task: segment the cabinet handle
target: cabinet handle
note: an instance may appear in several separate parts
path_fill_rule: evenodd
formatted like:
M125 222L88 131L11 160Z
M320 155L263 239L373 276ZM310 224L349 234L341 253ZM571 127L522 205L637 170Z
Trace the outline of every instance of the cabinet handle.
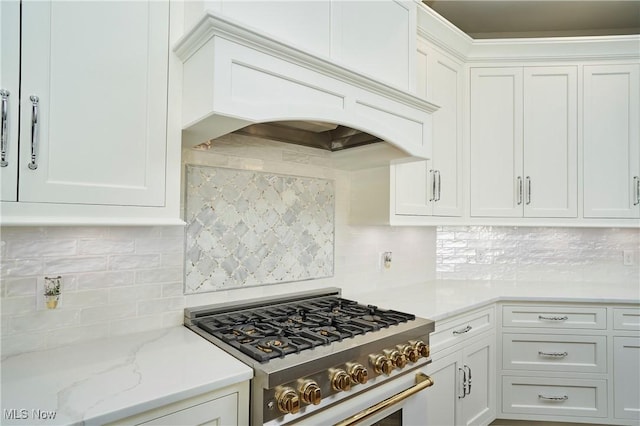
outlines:
M526 179L527 190L526 201L526 205L529 205L531 202L531 179L528 175L525 179Z
M568 320L568 316L550 316L552 317L540 315L538 317L539 320L550 321L564 321Z
M471 391L471 384L472 380L471 369L469 366L465 365L464 364L464 369L467 370L468 370L467 379L466 384L467 382L467 386L465 389L465 396L468 395L470 395Z
M517 205L521 205L523 200L523 185L522 178L523 177L519 176L517 178Z
M436 189L435 172L432 168L429 172L431 180L432 185L431 186L431 197L428 201L432 202L436 200Z
M568 396L567 395L559 396L547 396L540 394L538 394L538 398L544 400L548 401L561 402L568 400Z
M547 352L539 351L538 354L539 356L546 357L554 357L563 358L567 356L568 356L568 352Z
M10 96L10 92L5 89L0 89L0 104L1 102L0 111L1 116L0 139L0 151L1 149L0 167L8 167L8 162L6 161L7 149L7 144L8 134L7 130L8 108L8 97Z
M636 176L634 176L633 181L634 179L635 189L635 195L636 201L635 199L634 206L635 206L640 204L640 177Z
M39 107L39 99L36 95L31 95L30 99L32 103L31 135L31 160L27 167L31 170L34 170L38 168L37 161L37 150L39 131Z
M435 171L437 178L437 197L435 201L440 201L441 197L441 175L439 170L437 170Z
M452 335L461 335L466 333L473 329L472 328L470 325L468 325L462 329L458 330L454 330L452 333L454 334Z
M466 392L467 374L465 369L459 367L458 369L462 374L463 379L462 380L462 395L458 395L458 399L462 399L467 395Z

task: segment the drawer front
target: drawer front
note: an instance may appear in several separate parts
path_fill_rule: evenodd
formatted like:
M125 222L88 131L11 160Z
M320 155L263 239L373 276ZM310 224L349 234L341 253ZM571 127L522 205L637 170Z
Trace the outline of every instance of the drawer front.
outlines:
M606 329L606 308L588 307L535 306L521 306L507 305L502 307L503 317L502 321L503 327L549 328L554 329L558 328L575 329L595 329L602 330Z
M494 328L494 320L495 312L493 307L466 314L463 316L435 323L435 331L430 336L430 344L431 352L433 353L456 344L464 341L470 337Z
M595 373L603 373L607 371L606 352L606 336L600 336L519 334L504 333L503 338L503 368L517 370L557 371Z
M640 308L614 308L613 313L613 317L614 329L619 330L631 330L636 331L640 330Z
M531 414L584 417L607 417L607 394L605 380L592 380L557 378L513 377L503 377L503 390L502 395L503 412L508 413Z

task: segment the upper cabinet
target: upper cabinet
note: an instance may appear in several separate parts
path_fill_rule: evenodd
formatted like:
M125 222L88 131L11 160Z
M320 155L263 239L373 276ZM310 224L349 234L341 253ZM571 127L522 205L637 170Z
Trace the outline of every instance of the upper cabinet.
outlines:
M187 28L196 25L206 10L238 23L250 30L255 30L315 56L329 59L335 63L382 82L404 90L412 90L415 72L414 54L416 43L416 2L412 0L362 0L358 1L326 0L321 1L202 0L186 2L185 19Z
M639 126L640 108L640 64L630 65L596 65L584 67L584 120L583 124L584 144L584 166L583 170L584 188L584 216L588 218L640 218L640 130Z
M2 2L2 83L7 100L3 105L3 148L2 187L3 223L17 224L20 216L36 223L38 219L52 214L67 217L111 214L106 210L100 213L72 209L74 205L93 206L120 206L111 213L124 218L131 213L120 207L162 207L166 205L170 3L166 1L113 2L109 1L73 2L22 2L20 14L19 2ZM147 210L142 216L155 216L154 212ZM56 222L55 217L41 222ZM177 209L173 220L178 221Z
M577 218L577 161L577 66L557 67L532 67L472 68L470 78L470 165L471 217L523 217L546 218Z
M429 165L427 186L431 193L429 199L431 206L429 213L438 216L461 216L463 199L462 173L463 99L464 69L462 64L438 51L426 43L419 40L417 52L418 71L417 78L417 89L418 95L430 100L440 107L433 117L432 151L431 164ZM406 185L415 185L418 183L409 181ZM404 183L397 180L396 185ZM398 164L397 168L406 167Z

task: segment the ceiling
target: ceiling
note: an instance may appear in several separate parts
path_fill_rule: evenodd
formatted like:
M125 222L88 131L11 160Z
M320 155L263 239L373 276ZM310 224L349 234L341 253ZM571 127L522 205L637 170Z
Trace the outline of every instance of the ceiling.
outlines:
M545 37L640 34L640 0L601 0L585 1L581 0L565 1L546 0L542 1L516 0L423 0L423 2L470 36L475 39L494 38Z

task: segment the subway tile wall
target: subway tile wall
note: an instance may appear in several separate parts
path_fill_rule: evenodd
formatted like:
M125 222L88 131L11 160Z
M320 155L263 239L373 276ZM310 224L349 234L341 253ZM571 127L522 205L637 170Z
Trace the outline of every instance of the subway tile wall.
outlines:
M333 277L320 279L185 296L183 292L184 257L184 228L177 227L0 227L0 268L1 358L18 353L61 346L66 344L182 324L184 307L261 297L332 286L341 287L345 296L352 297L365 290L432 280L435 276L435 228L392 228L384 226L352 226L348 224L350 178L348 173L333 169L327 152L268 141L231 135L217 140L207 149L200 151L184 150L183 161L190 163L322 178L335 180L335 271ZM58 309L49 310L43 305L44 276L63 276L62 295ZM379 253L392 250L394 259L391 270L381 271L378 266Z
M555 228L533 227L456 226L454 227L437 227L437 259L436 274L438 279L463 279L541 281L583 281L608 283L640 281L639 253L640 249L640 231L636 229L612 228ZM623 265L623 250L633 250L635 255L634 266Z
M2 227L1 231L1 303L2 357L16 353L59 346L75 342L182 324L184 303L183 288L183 227ZM44 276L62 276L61 297L57 309L47 309L44 303Z

